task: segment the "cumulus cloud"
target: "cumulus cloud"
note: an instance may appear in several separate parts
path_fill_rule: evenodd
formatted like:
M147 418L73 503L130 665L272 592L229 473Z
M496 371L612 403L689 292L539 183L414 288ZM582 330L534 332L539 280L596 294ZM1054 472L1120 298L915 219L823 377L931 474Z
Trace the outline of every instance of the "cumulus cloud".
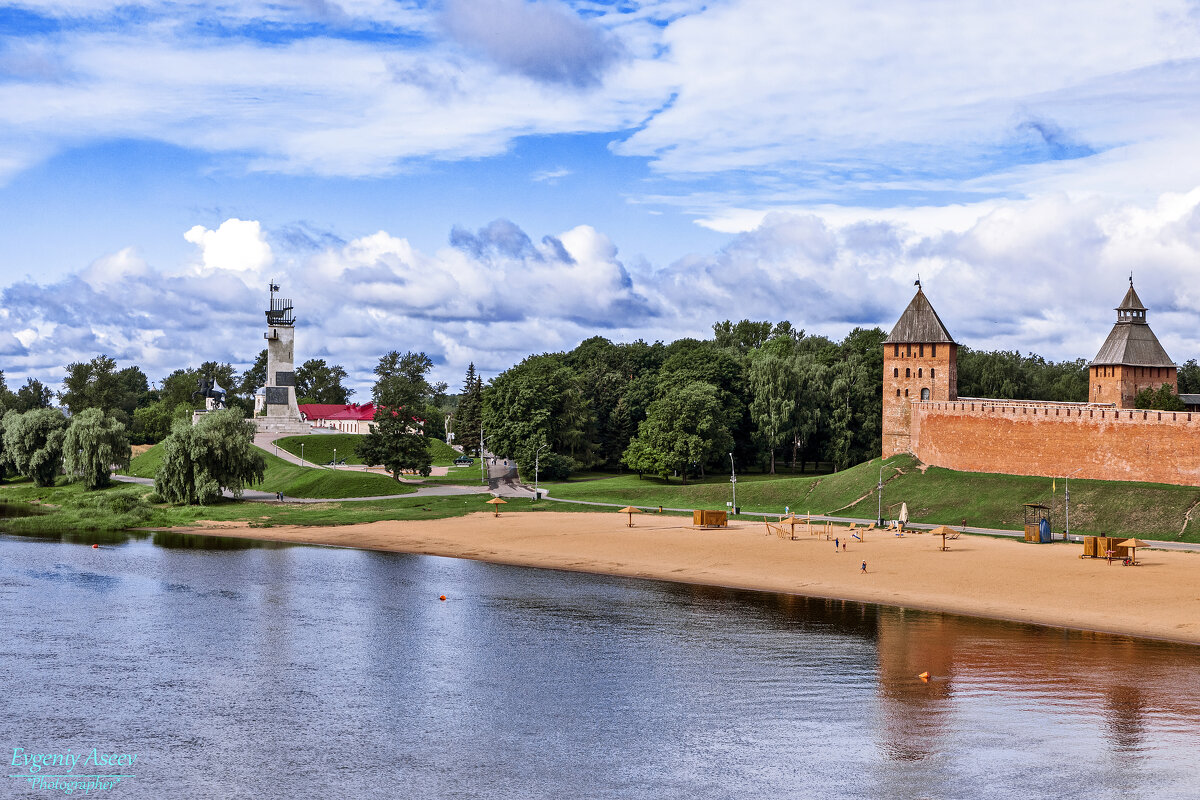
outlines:
M206 271L229 270L237 272L257 272L271 265L274 259L270 246L265 239L258 221L248 221L232 218L225 221L215 230L209 230L200 225L194 226L184 234L184 239L200 247L202 268Z
M790 321L798 328L840 339L854 326L890 328L909 300L916 274L955 339L974 348L1034 351L1051 358L1092 358L1108 333L1131 270L1155 331L1177 362L1200 356L1200 194L1199 190L1135 203L1063 195L1000 203L969 225L917 227L898 220L836 219L816 214L774 213L715 252L691 254L659 269L640 263L627 266L610 237L586 224L535 239L510 220L498 220L474 231L455 229L446 247L423 252L403 237L383 230L346 241L312 235L293 246L270 231L253 230L276 246L275 276L297 304L297 358L326 358L346 366L357 389L368 390L376 359L390 349L426 351L436 363L436 377L456 385L470 361L489 377L534 353L568 349L597 333L616 341L710 336L713 321L743 318ZM143 367L152 378L211 359L248 366L260 348L266 290L255 272L217 267L200 272L187 265L171 270L147 265L131 249L101 258L57 283L43 285L29 279L6 286L1 297L7 338L0 337L1 366L10 380L30 375L57 385L66 363L103 353Z
M502 67L540 81L585 87L599 84L606 69L620 56L622 49L619 41L597 26L584 20L555 0L532 2L525 0L448 0L441 20L448 33L469 50L482 53Z

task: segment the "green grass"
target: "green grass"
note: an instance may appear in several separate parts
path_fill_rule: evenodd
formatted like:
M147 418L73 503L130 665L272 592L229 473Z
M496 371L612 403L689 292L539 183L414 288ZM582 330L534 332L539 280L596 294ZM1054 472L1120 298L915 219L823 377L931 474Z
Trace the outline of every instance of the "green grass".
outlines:
M331 433L294 436L280 438L274 442L279 448L299 457L303 446L303 458L308 462L320 465L326 464L333 460L335 449L338 461L344 460L348 464L358 465L364 463L355 453L358 444L362 439L362 435L346 433Z
M902 502L908 503L911 521L959 525L964 518L970 526L1018 529L1023 525L1023 502L1041 502L1051 507L1053 529L1061 531L1065 525L1063 485L1060 480L1052 494L1050 478L959 472L933 467L925 469L909 455L890 459L884 470L884 518L896 518ZM1076 533L1107 533L1200 542L1200 488L1158 484L1071 480L1071 532ZM781 513L786 505L798 513L830 514L875 519L879 458L841 472L816 477L764 476L739 476L737 487L738 504L743 510ZM728 478L684 485L680 481L626 476L555 484L550 487L553 497L637 505L721 509L732 498ZM1196 519L1184 525L1189 511Z
M299 457L303 449L303 458L311 463L323 465L333 461L335 452L338 460L344 460L349 465L360 465L364 462L357 455L355 451L362 438L361 434L331 433L283 437L274 443L281 449ZM439 439L429 438L434 466L450 466L455 458L462 455Z
M345 469L339 470L302 467L267 453L263 455L267 464L264 481L250 488L273 492L283 492L286 497L307 498L328 498L332 499L413 493L416 487L398 482L386 475Z
M87 543L118 543L128 538L130 529L190 527L204 521L222 522L243 521L256 528L286 525L332 526L390 520L436 519L491 511L488 494L300 504L223 500L208 506L175 506L148 502L152 487L119 483L98 491L86 492L79 483L66 483L64 477L55 487L36 487L27 479L0 485L0 503L33 504L46 513L2 521L3 532L56 538ZM535 504L525 499L514 499L502 507L502 513L537 513L555 511L595 511L587 506L564 506L544 502ZM155 533L156 543L162 534Z
M326 498L335 499L412 493L415 487L397 482L389 476L352 470L337 470L302 467L265 452L266 470L264 481L249 488L272 492L283 492L287 497L306 498ZM153 478L162 460L162 446L158 444L132 461L128 474L139 477ZM308 438L326 438L321 435Z

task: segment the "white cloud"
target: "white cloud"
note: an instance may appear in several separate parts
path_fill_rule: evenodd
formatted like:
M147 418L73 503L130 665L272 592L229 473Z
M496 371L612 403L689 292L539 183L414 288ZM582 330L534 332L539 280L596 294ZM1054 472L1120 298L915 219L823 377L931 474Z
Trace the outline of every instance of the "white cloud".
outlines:
M199 225L193 227L184 234L185 240L201 248L201 263L203 271L226 270L237 272L259 272L273 264L274 258L270 246L265 239L258 221L248 221L232 218L225 221L214 231Z
M489 377L533 353L568 349L597 333L616 341L709 336L712 323L724 319L789 320L807 332L841 338L854 326L890 328L910 298L919 272L927 293L957 341L975 348L1032 351L1053 359L1092 357L1109 331L1131 269L1154 329L1177 362L1200 356L1200 195L1200 189L1139 204L1059 195L999 204L970 225L918 232L904 223L775 213L716 252L689 255L662 269L627 269L610 237L585 224L536 242L512 222L499 220L478 231L454 231L452 245L432 252L418 250L405 238L384 230L326 249L278 253L274 274L297 306L297 358L323 357L348 369L361 392L369 389L372 367L386 350L423 350L436 360L436 377L456 386L470 361ZM3 290L6 325L15 334L2 365L10 381L32 375L57 385L65 364L106 352L123 364L138 363L152 378L209 359L248 365L260 348L265 289L252 271L197 272L186 266L172 273L143 264L127 250L103 258L55 285L16 282ZM265 236L253 221L239 221L251 242Z

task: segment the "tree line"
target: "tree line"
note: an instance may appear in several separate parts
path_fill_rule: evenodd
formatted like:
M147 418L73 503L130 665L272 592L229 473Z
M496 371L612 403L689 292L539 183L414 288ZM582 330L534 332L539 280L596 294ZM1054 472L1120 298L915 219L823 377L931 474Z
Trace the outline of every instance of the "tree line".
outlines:
M600 336L589 338L569 352L534 354L484 384L470 365L454 413L455 442L478 454L481 425L487 451L528 466L537 458L540 471L553 479L588 470L627 470L643 475L691 477L729 468L730 455L739 469L759 469L774 474L782 463L795 472L822 461L838 470L877 456L881 449L883 343L887 334L879 328L856 328L840 341L806 333L786 323L744 320L715 323L712 338L654 342L614 343ZM1089 389L1088 362L1082 359L1055 362L1034 354L958 347L958 395L1007 399L1087 402ZM1179 370L1179 392L1200 392L1200 370L1193 359Z

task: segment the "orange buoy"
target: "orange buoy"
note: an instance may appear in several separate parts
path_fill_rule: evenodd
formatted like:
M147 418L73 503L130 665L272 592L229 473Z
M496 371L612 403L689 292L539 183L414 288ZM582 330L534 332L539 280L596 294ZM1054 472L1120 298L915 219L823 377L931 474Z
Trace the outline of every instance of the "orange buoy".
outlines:
M93 544L92 547L94 549L98 549L98 544Z
M930 674L928 671L924 671L917 676L923 681L927 682L929 680Z
M439 597L440 602L441 601L446 601L447 597L444 594Z

